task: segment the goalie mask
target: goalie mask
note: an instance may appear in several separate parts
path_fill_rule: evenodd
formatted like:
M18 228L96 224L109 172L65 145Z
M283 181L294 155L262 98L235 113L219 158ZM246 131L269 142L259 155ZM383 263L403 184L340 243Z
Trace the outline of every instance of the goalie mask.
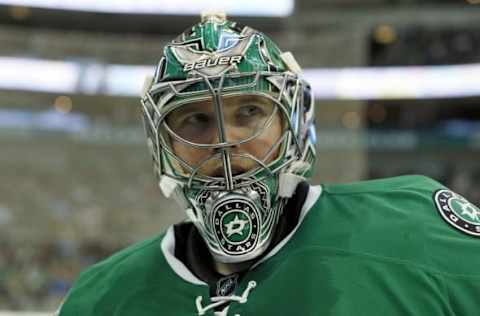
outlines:
M215 260L226 264L254 259L263 253L269 245L287 200L293 193L298 182L311 175L315 159L313 115L313 100L308 84L299 77L300 70L290 53L282 53L267 36L255 30L227 20L222 15L207 15L197 24L166 46L153 78L147 83L142 101L146 133L160 187L166 196L174 195L202 236Z

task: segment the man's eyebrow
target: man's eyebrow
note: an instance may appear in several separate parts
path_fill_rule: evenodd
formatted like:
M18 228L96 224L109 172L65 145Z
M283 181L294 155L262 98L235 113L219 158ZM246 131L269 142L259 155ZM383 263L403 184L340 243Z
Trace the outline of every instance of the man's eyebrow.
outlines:
M245 103L252 102L262 104L270 104L274 103L270 100L266 98L262 98L254 95L248 95L246 96L241 96L240 98L236 99L237 98L233 99L233 100L240 104Z
M192 112L202 111L208 109L209 109L210 102L196 102L194 103L186 104L179 107L171 112L169 113L172 114L188 114Z
M200 102L196 103L193 103L182 106L174 110L167 115L167 120L169 121L173 118L178 119L183 117L189 114L197 112L207 112L207 110L210 112L209 102Z
M192 113L197 112L202 112L211 111L213 105L212 101L200 101L198 102L192 103L184 105L171 112L167 117L176 118L180 118ZM222 98L222 106L235 105L241 105L245 103L270 104L274 103L272 101L266 98L260 98L254 95L248 95L235 98Z

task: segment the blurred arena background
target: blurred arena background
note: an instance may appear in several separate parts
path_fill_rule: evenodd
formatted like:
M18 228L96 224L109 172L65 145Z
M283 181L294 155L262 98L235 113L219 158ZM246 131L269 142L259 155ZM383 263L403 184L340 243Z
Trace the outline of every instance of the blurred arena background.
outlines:
M79 271L123 247L160 231L184 216L173 203L164 199L155 184L140 117L139 96L144 76L152 71L166 43L199 19L198 12L215 6L215 1L91 0L74 1L40 0L0 0L0 311L0 315L27 315L19 311L49 312L55 310ZM274 1L231 0L224 3L227 14L233 19L266 32L285 50L291 50L305 70L305 77L312 82L316 95L319 157L315 182L342 182L414 173L425 174L442 182L476 203L480 204L480 5L459 0L279 0Z

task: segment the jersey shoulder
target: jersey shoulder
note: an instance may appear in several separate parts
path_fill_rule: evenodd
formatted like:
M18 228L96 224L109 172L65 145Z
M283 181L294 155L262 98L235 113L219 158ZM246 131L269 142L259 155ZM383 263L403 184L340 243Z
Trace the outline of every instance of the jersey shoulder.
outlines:
M324 191L326 196L334 200L340 197L345 201L352 201L352 203L365 203L377 209L390 209L394 206L406 214L411 221L420 221L426 225L430 223L441 224L447 223L458 232L474 237L480 237L480 209L473 203L478 201L469 201L464 197L446 187L442 184L426 176L411 175L346 184L325 186Z
M376 220L377 224L385 221L384 225L398 225L398 221L415 223L418 222L426 224L432 221L437 222L438 218L436 210L435 193L444 190L449 191L446 187L440 183L428 177L419 175L409 175L390 178L377 179L344 184L324 185L322 196L317 202L316 206L329 209L336 208L339 213L346 212L352 219L356 219L361 224L371 224L368 220L368 216L373 216Z
M136 291L145 285L145 280L150 280L150 284L161 281L161 277L158 272L166 269L161 269L161 265L164 260L160 247L160 243L164 233L138 243L124 249L114 254L108 258L88 268L80 274L67 296L60 310L60 316L67 315L100 315L112 313L108 310L109 306L114 306L109 302L121 299L122 296L128 295L128 291Z
M480 277L480 273L472 271L470 262L476 260L480 249L480 209L476 206L438 182L428 177L413 175L343 184L323 185L321 195L308 212L289 249L294 252L303 249L316 252L331 252L357 258L368 258L396 264L408 263L412 265L447 274L474 275Z
M434 191L441 188L445 188L442 184L431 178L421 175L406 175L395 177L369 180L343 184L324 185L323 188L324 192L331 194L348 194L375 193L381 194L384 193L389 193L400 190L403 191L412 191L425 193L429 191Z

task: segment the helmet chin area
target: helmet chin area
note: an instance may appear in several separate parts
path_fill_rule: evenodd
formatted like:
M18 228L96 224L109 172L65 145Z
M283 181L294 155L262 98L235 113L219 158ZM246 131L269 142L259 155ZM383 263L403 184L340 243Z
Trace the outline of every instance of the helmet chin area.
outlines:
M190 202L200 216L195 223L201 234L205 240L212 255L216 261L226 263L233 263L251 260L262 254L270 244L282 207L284 203L271 203L272 189L276 189L275 181L270 180L271 187L267 183L259 182L231 191L202 190L195 192L187 192Z

